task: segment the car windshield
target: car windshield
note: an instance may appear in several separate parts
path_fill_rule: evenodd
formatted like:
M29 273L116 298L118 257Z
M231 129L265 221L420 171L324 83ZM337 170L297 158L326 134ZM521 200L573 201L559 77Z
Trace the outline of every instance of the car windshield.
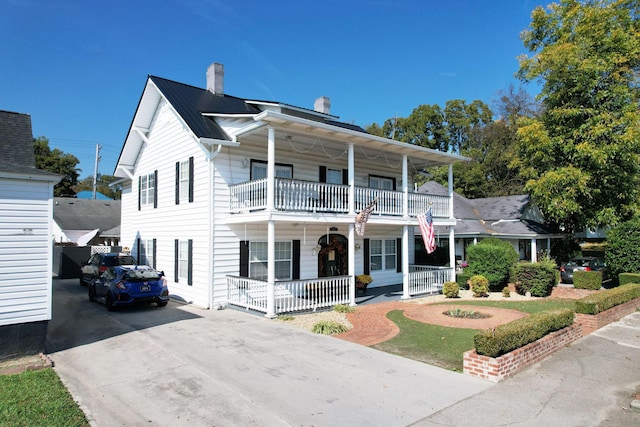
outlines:
M566 265L571 266L585 267L589 266L590 260L588 259L573 259Z
M128 281L137 281L154 280L158 280L160 276L158 272L152 269L137 269L135 270L130 270L125 273L124 279Z

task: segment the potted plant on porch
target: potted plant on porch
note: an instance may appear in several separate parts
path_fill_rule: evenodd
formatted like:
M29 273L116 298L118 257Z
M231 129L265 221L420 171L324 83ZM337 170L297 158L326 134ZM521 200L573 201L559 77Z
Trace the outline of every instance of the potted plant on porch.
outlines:
M366 274L356 275L356 291L361 294L365 293L368 285L373 282L373 278L370 275Z

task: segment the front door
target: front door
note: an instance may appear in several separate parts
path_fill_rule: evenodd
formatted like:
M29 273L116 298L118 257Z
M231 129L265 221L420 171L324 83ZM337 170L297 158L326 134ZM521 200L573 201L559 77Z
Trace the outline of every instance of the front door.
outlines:
M344 236L337 234L325 235L319 239L319 244L322 248L318 254L318 277L326 277L348 275L348 263L347 240Z

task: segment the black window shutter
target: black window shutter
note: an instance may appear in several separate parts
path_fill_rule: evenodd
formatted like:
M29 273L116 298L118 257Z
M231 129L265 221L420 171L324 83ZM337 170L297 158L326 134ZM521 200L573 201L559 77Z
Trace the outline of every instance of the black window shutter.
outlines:
M141 190L142 182L142 178L140 175L139 179L138 192L138 210L141 210Z
M349 184L348 179L348 169L343 169L342 174L342 184L345 185Z
M156 266L156 251L157 239L153 239L153 266L152 266L155 270Z
M156 169L154 172L154 208L157 208L158 206L158 172Z
M194 157L190 157L189 160L189 195L188 200L191 204L194 200Z
M136 257L137 262L140 263L141 259L140 254L141 256L141 238L137 238L136 241L137 244Z
M188 285L191 286L193 285L193 253L193 240L189 238L188 243Z
M176 161L175 176L175 204L179 204L180 197L180 193L179 189L180 185L180 163Z
M396 253L397 267L396 271L398 272L402 272L402 238L397 238L396 241Z
M300 240L293 240L292 245L292 280L296 280L300 278Z
M320 166L319 169L319 182L326 183L326 174L327 170L326 166Z
M175 282L178 283L179 281L179 240L175 238L175 249L174 270L174 274Z
M370 244L369 239L364 239L364 243L363 247L364 255L363 253L364 259L364 274L370 274Z
M240 241L240 258L239 273L240 277L249 277L249 241Z
M396 179L394 178L392 178L393 186L393 191L396 191Z

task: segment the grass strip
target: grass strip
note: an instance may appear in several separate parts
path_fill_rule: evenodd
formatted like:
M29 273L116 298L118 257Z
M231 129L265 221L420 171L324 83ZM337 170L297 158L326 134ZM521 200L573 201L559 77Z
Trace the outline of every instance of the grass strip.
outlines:
M18 374L0 376L0 425L10 427L23 427L42 426L53 427L62 426L66 427L89 426L84 414L77 405L58 377L53 369L43 369L35 371L28 371Z
M445 302L437 303L439 305L452 305L450 304L461 305L478 306L491 307L516 310L531 314L546 311L568 308L575 311L575 300L569 299L549 299L529 301L494 301L478 299L476 300L464 300L450 299Z
M465 329L426 324L406 318L401 310L392 310L386 316L399 327L400 333L390 340L371 346L376 349L451 370L461 372L463 368L463 353L473 348L475 335L478 331L474 329Z

